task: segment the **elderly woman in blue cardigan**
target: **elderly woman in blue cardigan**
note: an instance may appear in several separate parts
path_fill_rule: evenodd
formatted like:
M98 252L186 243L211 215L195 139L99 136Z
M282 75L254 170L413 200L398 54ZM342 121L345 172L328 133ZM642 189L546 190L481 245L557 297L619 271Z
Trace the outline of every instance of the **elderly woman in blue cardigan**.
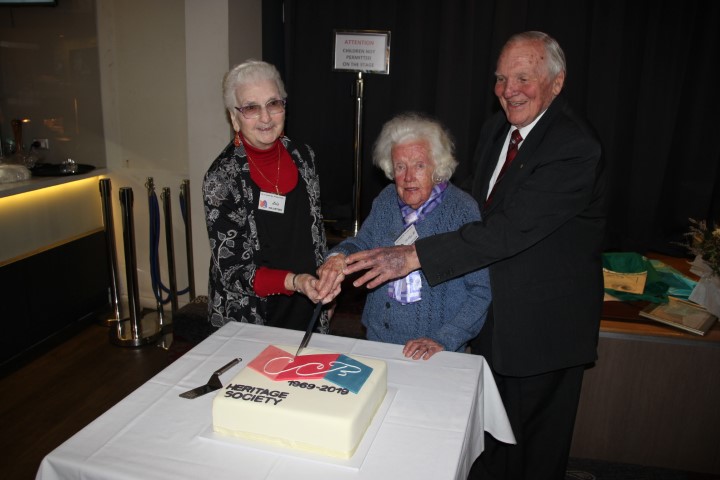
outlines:
M416 239L455 230L467 223L481 220L477 202L468 194L451 184L449 180L457 165L453 154L454 146L447 132L438 122L417 114L402 114L385 123L374 147L373 161L394 183L387 186L374 200L371 212L354 238L348 238L330 251L327 260L318 271L320 278L318 292L326 285L332 285L333 296L339 293L346 256L359 251L391 245L412 244ZM427 282L421 270L411 272L407 277L381 285L368 294L362 316L368 339L404 345L403 354L410 359L427 359L439 351L464 351L467 343L479 333L485 321L491 298L488 271L482 269L432 287Z

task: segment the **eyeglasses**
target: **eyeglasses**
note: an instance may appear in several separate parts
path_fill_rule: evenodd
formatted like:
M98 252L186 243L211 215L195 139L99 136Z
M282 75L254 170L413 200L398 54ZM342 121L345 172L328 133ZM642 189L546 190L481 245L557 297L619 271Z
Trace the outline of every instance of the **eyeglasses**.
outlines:
M247 119L252 119L257 118L261 115L262 109L262 105L254 104L250 104L242 107L234 107ZM269 115L276 115L285 112L286 100L284 99L269 100L265 105L265 108Z

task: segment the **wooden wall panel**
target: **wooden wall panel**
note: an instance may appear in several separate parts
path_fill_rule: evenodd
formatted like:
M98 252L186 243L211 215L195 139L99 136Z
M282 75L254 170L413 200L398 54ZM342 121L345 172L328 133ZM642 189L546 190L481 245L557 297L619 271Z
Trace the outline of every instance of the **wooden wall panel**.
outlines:
M41 347L43 343L79 322L90 319L110 308L109 295L110 282L104 231L99 231L83 237L4 266L0 268L0 320L4 332L0 337L0 367L35 348Z
M598 363L586 372L571 453L573 457L598 459L708 473L720 473L720 348L720 344L701 341L681 341L632 335L620 336L601 334Z

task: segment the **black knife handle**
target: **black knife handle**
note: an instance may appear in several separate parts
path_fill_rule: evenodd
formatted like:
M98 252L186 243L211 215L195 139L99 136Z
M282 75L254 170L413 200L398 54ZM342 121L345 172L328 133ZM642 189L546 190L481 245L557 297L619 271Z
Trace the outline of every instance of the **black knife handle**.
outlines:
M237 364L241 361L242 361L242 358L236 358L213 373L215 374L213 375L221 375L228 370Z

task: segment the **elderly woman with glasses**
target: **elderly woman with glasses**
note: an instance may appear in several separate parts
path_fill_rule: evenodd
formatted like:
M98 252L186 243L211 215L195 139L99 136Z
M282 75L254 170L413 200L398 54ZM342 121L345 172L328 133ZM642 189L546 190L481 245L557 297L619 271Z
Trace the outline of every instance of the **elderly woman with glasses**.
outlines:
M402 114L385 123L374 147L373 161L395 185L388 185L375 199L370 213L355 238L348 238L331 250L326 261L318 271L320 279L316 290L332 292L322 300L327 303L338 293L344 274L346 256L359 251L394 245L409 245L419 238L455 230L467 223L481 220L478 205L472 197L448 182L458 163L453 156L454 146L448 134L438 122L416 114ZM466 344L478 334L484 324L491 298L488 271L482 269L431 287L420 270L411 272L407 277L381 285L368 294L362 316L368 339L404 345L403 354L412 359L427 359L441 350L464 351Z
M236 66L225 75L223 82L224 101L235 133L233 139L208 169L203 182L204 205L211 252L209 287L209 320L213 327L219 327L230 321L237 321L304 330L312 315L316 279L313 275L326 253L326 241L320 208L319 183L313 150L307 145L295 143L283 135L287 94L277 69L272 64L250 60ZM319 331L327 331L328 318L324 313L319 322Z

